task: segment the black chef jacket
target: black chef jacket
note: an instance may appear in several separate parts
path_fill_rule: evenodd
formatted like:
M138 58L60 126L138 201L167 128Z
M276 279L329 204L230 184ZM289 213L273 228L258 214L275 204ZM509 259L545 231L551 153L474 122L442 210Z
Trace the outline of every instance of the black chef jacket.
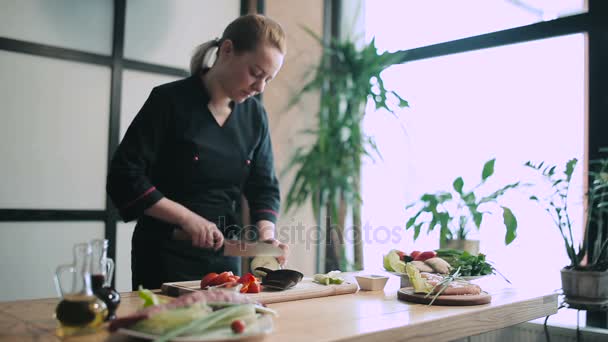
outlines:
M178 202L214 223L227 236L229 227L240 227L240 197L244 194L250 206L252 223L263 219L276 222L279 206L279 188L273 165L273 157L267 116L263 107L255 98L250 98L240 104L232 104L232 112L223 126L219 125L208 108L209 95L198 75L153 88L149 97L131 124L113 157L108 175L107 191L125 222L138 219L132 242L133 288L141 284L149 288L156 288L166 281L193 280L208 272L231 270L238 273L238 260L222 257L218 253L193 247L187 242L172 241L171 234L177 227L145 215L143 211L164 197Z

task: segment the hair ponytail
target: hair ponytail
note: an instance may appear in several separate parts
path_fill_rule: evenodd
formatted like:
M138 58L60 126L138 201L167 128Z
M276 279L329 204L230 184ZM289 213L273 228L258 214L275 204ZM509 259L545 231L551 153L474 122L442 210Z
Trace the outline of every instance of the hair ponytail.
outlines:
M270 18L257 14L249 14L237 18L227 26L222 35L221 39L217 38L204 43L196 47L190 63L190 71L192 75L200 74L203 69L211 67L216 60L210 57L217 57L219 54L211 55L212 49L220 46L220 43L226 40L231 40L235 53L240 53L253 51L261 44L266 43L278 49L282 54L286 54L286 36L284 31L280 24Z
M198 74L205 68L209 67L212 62L209 53L213 48L219 47L219 39L215 39L206 42L196 47L193 55L190 62L190 71L192 75Z

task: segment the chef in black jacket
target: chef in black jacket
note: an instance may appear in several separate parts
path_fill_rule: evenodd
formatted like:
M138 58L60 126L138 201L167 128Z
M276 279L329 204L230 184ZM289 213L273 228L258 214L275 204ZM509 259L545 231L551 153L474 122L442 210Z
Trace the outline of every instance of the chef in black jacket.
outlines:
M247 198L253 222L256 226L259 240L269 241L283 249L284 255L278 258L280 263L285 264L288 246L274 239L275 228L280 202L278 183L273 166L273 156L267 115L261 103L252 96L262 92L267 83L275 77L282 65L286 49L285 34L280 25L269 18L259 15L247 15L238 18L227 26L222 37L199 45L191 61L191 77L156 87L132 122L112 159L107 180L107 191L125 222L138 219L132 240L132 287L159 288L163 282L200 279L207 272L240 271L240 258L223 256L220 249L225 238L237 238L241 226L240 213L241 193ZM174 230L182 230L181 234L189 237L191 241L176 240ZM214 57L216 61L210 66L209 59Z

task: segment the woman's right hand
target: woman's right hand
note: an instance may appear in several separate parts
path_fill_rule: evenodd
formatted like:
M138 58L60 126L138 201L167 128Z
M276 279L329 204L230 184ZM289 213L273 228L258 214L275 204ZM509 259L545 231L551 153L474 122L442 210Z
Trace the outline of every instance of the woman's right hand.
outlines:
M188 216L187 214L180 224L182 230L190 236L193 246L203 248L212 248L216 250L220 249L224 241L224 236L214 223L195 213L191 212Z

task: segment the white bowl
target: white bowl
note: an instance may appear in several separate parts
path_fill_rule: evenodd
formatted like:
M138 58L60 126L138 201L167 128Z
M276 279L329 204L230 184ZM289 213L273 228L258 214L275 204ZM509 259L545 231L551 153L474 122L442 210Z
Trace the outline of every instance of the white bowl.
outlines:
M388 277L380 275L370 274L372 275L358 275L354 277L362 290L371 291L375 291L382 290L388 281Z

